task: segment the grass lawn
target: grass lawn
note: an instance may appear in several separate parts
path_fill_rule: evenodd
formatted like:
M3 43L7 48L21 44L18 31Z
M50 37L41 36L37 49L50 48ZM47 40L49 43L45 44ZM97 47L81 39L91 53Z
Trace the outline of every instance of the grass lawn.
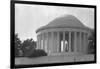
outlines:
M52 56L46 56L35 58L31 58L23 57L15 58L15 63L16 65L20 65L23 64L21 65L25 64L23 65L34 64L41 64L45 63L43 64L48 63L59 63L63 62L61 63L66 62L76 62L80 61L78 62L83 61L93 61L94 59L94 55L92 54L88 55L74 55L70 56L66 55Z

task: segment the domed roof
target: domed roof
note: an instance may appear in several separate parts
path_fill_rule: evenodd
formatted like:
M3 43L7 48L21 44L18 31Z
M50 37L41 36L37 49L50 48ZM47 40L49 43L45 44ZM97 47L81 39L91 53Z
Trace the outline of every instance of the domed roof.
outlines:
M74 16L70 15L66 15L66 16L59 17L55 19L48 24L44 26L40 27L42 28L37 29L36 33L37 32L41 30L52 28L76 28L87 29L89 29L80 22L82 21L80 21Z

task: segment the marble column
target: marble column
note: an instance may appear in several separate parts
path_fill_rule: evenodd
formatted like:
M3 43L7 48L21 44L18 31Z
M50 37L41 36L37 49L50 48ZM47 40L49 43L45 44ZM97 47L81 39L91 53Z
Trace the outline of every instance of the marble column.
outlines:
M84 51L85 55L87 51L86 46L87 48L87 40L86 33L84 33L84 49L83 47Z
M51 41L52 39L51 44L52 42L51 46L52 44L51 49L52 54L54 49L53 50L54 43L53 45L54 41L53 43L54 39L54 32L51 32L51 39L52 37Z
M65 32L63 32L63 52L65 52Z
M39 34L39 49L41 49L41 34Z
M85 46L86 50L86 54L88 51L88 34L86 32L86 48Z
M81 51L83 54L83 49L84 43L83 32L81 33L82 39L81 38L82 43L81 47Z
M59 43L60 45L59 41L60 43L59 38L60 35L59 34L61 33L57 32L57 51L59 54L59 49L60 48L59 45L60 47Z
M86 41L85 37L85 33L83 33L83 50L82 50L84 54L85 52L85 48L86 44L85 41Z
M46 53L47 51L47 33L44 33L44 49Z
M42 33L42 48L44 51L44 33Z
M41 49L41 34L39 34L39 49Z
M45 33L43 33L43 48L45 51Z
M37 50L39 47L39 35L37 35L37 41L36 46L37 44Z
M51 32L48 32L48 52L50 55L51 51Z
M48 36L48 32L46 33L47 37L47 53L49 50L49 43Z
M74 52L77 52L77 32L74 32Z
M82 50L81 51L82 44L82 36L80 35L82 35L80 31L79 38L80 42L79 51L81 54Z
M69 33L68 37L69 35L68 44L69 48L69 52L71 52L71 32L69 32Z

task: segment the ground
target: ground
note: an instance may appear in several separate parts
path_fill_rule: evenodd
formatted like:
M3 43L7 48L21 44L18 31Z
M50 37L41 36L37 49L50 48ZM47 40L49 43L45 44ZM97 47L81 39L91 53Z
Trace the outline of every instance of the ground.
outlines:
M37 64L50 63L59 63L63 62L61 63L66 62L74 62L87 61L94 61L94 55L92 54L88 54L90 55L75 55L71 56L67 55L53 56L46 56L35 58L29 58L25 57L15 58L15 64L18 65L25 64L23 65L32 64Z

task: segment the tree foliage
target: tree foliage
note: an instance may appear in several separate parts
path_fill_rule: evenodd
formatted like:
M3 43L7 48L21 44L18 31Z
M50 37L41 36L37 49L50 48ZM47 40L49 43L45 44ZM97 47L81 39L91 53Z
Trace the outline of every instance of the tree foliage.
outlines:
M26 56L30 55L30 54L33 52L31 51L36 49L36 42L32 39L26 39L28 40L24 40L24 42L22 44L23 55Z
M22 41L18 38L18 34L15 34L15 56L19 56L20 54L21 42Z
M88 53L94 54L95 50L95 46L94 48L95 44L94 43L95 39L94 36L95 38L94 31L92 31L91 34L88 39L89 40L88 49L89 50Z
M48 54L44 52L46 51L40 49L36 49L36 42L31 38L32 39L27 39L22 42L20 39L19 37L18 39L18 34L15 34L15 42L14 40L15 44L15 57L35 57L46 56Z
M33 58L43 56L47 56L47 54L44 50L40 49L35 49L37 50L33 50L33 51L28 57L32 58L35 57Z

